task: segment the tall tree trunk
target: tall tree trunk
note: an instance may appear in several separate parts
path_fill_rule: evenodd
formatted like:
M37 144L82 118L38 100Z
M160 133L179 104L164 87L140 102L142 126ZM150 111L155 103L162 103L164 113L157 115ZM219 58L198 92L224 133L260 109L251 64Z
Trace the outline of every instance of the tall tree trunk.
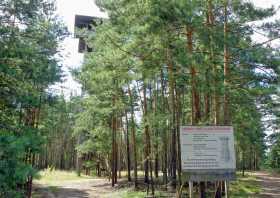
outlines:
M176 89L176 98L175 96L176 104L176 127L177 135L176 133L177 143L177 164L178 177L179 183L181 186L182 182L181 175L182 170L181 163L181 154L180 135L181 113L180 108L181 110L180 98L180 94L178 89Z
M133 151L134 161L134 166L133 164L134 170L134 185L136 189L138 185L137 179L138 181L137 174L137 154L136 137L136 133L134 117L134 113L133 98L130 87L130 85L128 85L128 92L130 99L130 104L131 118L131 122L132 138Z
M114 157L115 151L115 141L114 137L115 139L114 130L114 117L113 115L112 122L112 143L111 147L112 145L111 158L111 175L112 183L112 187L114 187L115 183L115 171L114 173L115 169L115 155Z
M206 68L205 77L206 85L205 83L206 88L204 88L204 118L207 123L209 123L210 119L210 100L211 86L210 77L209 77L211 74L211 67L213 62L213 58L211 52L212 52L211 39L211 33L210 33L208 38L209 40L209 46L206 46L206 51L208 47L210 50L210 64L205 66L208 68ZM210 17L211 19L209 10L206 14L206 23L207 27L205 28L208 28L208 32L211 32L209 31L211 28L210 20ZM209 2L207 6L209 7ZM207 9L210 10L210 8Z
M117 143L118 147L117 145L118 153L117 151L118 157L117 156L118 162L118 172L119 172L118 176L119 180L121 178L121 174L123 162L123 149L122 149L124 145L123 144L123 140L122 133L119 133L118 140L118 145ZM122 118L120 118L122 117L118 118L118 122L117 122L118 124L117 131L121 131L122 123Z
M244 178L245 174L245 153L246 152L242 151L242 175Z
M163 178L164 184L167 184L168 180L167 172L168 166L168 155L167 150L168 146L167 137L167 130L165 129L163 129L163 138L162 136L163 144L163 166L162 164ZM165 90L164 79L163 72L161 69L161 89L162 101L163 111L164 115L166 112L166 106L169 109L168 101L165 100Z
M144 123L144 145L145 143L144 150L144 174L145 178L144 179L145 183L149 184L149 159L150 155L149 150L149 144L150 140L149 131L147 120L147 104L146 87L145 83L144 81L143 88L143 107L144 113L143 111Z
M152 192L152 196L156 195L155 194L154 182L153 175L153 168L152 151L151 138L151 134L149 130L149 138L150 136L148 144L149 159L149 163L150 179L150 183ZM150 104L150 109L153 109L153 104L152 97L153 99L152 92L152 88L151 84L149 84L149 88Z
M159 174L159 155L158 142L156 142L155 149L155 168L154 166L155 173L155 177L158 178ZM158 134L158 129L156 129L156 137L157 139L159 135Z
M224 99L223 114L224 120L223 124L225 125L229 125L230 124L229 105L229 93L228 89L229 67L229 56L228 43L227 45L228 39L228 0L224 0ZM221 192L218 192L217 190L216 197L216 198L220 198L222 197ZM218 187L220 188L219 191L222 191L222 187Z
M25 125L29 127L36 128L36 129L38 128L40 112L41 108L41 96L40 94L39 102L39 106L38 108L32 107L34 108L27 108L26 111ZM25 185L26 197L31 198L32 192L33 175L29 175L28 174L26 183ZM33 168L35 165L35 153L32 152L31 148L30 148L26 155L25 163L28 164L30 164Z
M157 140L159 136L159 132L158 134L159 129L156 126L155 133L156 140L155 145L155 163L154 165L155 177L158 178L159 166L159 156L158 151L159 153L158 148L158 142ZM158 82L156 77L155 84L155 93L153 102L154 106L154 116L158 115L157 114L158 108L157 110L158 104Z
M209 124L210 112L210 94L209 92L210 86L208 86L205 94L204 95L204 106L205 118L205 122L206 120ZM210 85L208 84L210 84L209 76L209 72L210 74L209 70L208 70L205 75L206 75L206 84Z
M153 175L153 170L152 161L150 158L149 163L150 168L149 166L150 174L150 182L152 190L152 195L154 198L155 192L154 184ZM149 141L149 152L151 156L151 144Z
M225 88L224 95L224 125L229 125L231 121L230 121L229 102L229 55L228 40L228 0L223 0L225 1L224 4L224 90Z
M212 0L208 0L208 5L207 10L208 8L207 17L207 21L208 27L210 30L209 40L210 42L210 61L212 66L213 78L214 76L213 83L214 88L213 91L213 102L214 124L217 125L218 125L220 121L219 119L220 115L220 111L219 104L220 106L219 97L218 89L219 91L218 82L218 75L217 66L214 62L215 60L215 56L213 46L214 44L212 32L213 32L213 28L215 24L215 20L213 12L213 7ZM207 105L205 106L208 106L209 102L209 96L207 96L207 100L206 101ZM211 110L207 108L209 107L205 107L205 110L207 113ZM209 78L207 74L206 74L208 78ZM206 80L210 81L209 79Z
M200 101L199 94L197 88L197 73L196 68L192 65L190 66L191 70L191 93L192 93L191 97L192 105L192 124L197 124L199 121L201 116L200 105ZM193 30L190 26L189 28L188 26L186 36L187 34L187 48L190 55L194 54L193 53Z
M200 99L199 94L197 88L197 72L195 67L193 65L190 66L191 70L191 90L192 96L191 94L192 108L192 125L197 125L201 118L200 102ZM193 31L192 27L187 27L186 33L187 39L187 47L189 54L193 55ZM200 192L200 198L204 198L205 196L205 184L204 182L200 182L199 188Z
M39 104L38 108L34 108L31 115L32 115L30 126L34 127L34 128L38 129L40 117L41 108L42 104L42 97L40 93L39 100ZM32 194L33 178L33 177L34 176L30 175L28 180L28 186L27 197L30 198L31 198ZM31 159L31 164L33 168L35 165L35 153L32 153L31 151L30 155Z
M170 53L170 49L167 49L167 56L166 54L168 68L169 88L170 97L171 109L172 120L171 121L171 180L171 184L173 188L176 188L176 169L177 171L176 165L177 161L176 142L176 110L175 91L174 73L174 69Z
M115 168L114 166L115 170L115 183L117 183L118 179L118 168L119 164L118 151L119 150L118 147L119 146L117 137L118 125L118 121L117 112L115 115L115 125L116 123L115 132Z
M111 169L112 185L113 188L117 181L116 175L117 177L117 159L116 150L117 152L116 143L116 135L117 125L116 114L115 110L113 110L112 121L112 149L111 156L112 154L111 160L112 158L111 165ZM116 99L114 95L113 98L113 107L115 107Z
M127 111L125 112L126 126L126 143L127 159L127 173L128 181L131 181L131 165L130 152L130 148L129 133L129 124L128 120Z

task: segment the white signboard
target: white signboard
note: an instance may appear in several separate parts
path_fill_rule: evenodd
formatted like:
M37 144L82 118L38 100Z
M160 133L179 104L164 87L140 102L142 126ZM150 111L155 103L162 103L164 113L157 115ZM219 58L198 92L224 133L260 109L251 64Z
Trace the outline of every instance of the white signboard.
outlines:
M236 163L234 145L234 141L233 128L229 126L208 126L204 127L192 126L183 126L180 133L181 137L181 150L182 170L186 172L190 171L207 170L234 170L236 167Z

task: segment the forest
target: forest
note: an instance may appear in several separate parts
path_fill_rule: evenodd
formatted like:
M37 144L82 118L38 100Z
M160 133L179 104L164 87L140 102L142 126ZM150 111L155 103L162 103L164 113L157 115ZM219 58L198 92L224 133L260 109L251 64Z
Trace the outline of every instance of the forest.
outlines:
M235 139L236 169L243 177L246 171L272 170L280 172L280 55L279 50L280 20L268 20L277 13L277 8L257 8L252 2L242 0L96 0L96 5L108 14L108 19L95 19L95 23L88 28L79 30L79 36L84 38L89 50L84 55L84 61L81 67L72 71L72 75L82 86L82 94L66 96L53 93L50 87L63 81L62 60L60 43L70 35L66 27L56 14L55 1L43 0L1 0L0 5L0 198L31 197L35 180L38 176L38 172L44 169L74 171L79 175L84 175L110 178L110 186L117 186L125 180L133 185L134 190L146 189L153 198L159 188L178 190L184 182L184 172L181 165L180 126L233 126ZM207 189L213 188L212 198L222 197L223 191L222 182L211 183L201 182L197 184L200 197L204 197Z

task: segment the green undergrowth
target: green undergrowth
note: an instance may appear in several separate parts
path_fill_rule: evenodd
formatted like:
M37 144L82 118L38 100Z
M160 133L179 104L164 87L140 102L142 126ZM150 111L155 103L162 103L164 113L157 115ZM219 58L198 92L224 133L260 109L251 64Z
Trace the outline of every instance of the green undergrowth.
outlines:
M240 174L238 172L237 176L237 180L230 183L230 197L235 198L247 198L254 197L259 194L260 194L262 190L260 185L256 178L256 177L249 173L246 173L244 177Z
M237 174L237 178L236 181L231 182L230 185L230 197L233 198L252 198L261 193L261 187L256 178L256 177L249 173L247 173L243 178L241 174ZM109 197L128 198L144 198L147 194L146 192L140 191L127 190L123 189L123 190L115 192L115 193L110 195ZM156 192L156 196L160 197L164 195L164 193L162 192ZM212 188L207 194L210 196L215 194ZM187 189L185 189L184 196L188 196L185 194L187 193Z
M135 191L132 189L121 189L123 190L119 190L109 195L106 196L109 198L109 197L122 198L145 198L147 196L147 192L143 191ZM161 192L156 191L155 194L156 197L161 197L159 196L165 195Z

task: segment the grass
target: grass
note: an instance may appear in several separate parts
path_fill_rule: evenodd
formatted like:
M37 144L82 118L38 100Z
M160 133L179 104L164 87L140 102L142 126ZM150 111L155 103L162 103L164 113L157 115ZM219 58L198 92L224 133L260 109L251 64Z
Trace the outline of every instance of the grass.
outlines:
M113 197L118 198L145 198L147 194L146 191L135 191L131 188L129 189L122 189L110 194L110 195L106 196L109 198ZM164 195L160 192L157 192L156 190L155 195L157 196L159 196Z
M252 198L254 197L261 192L261 188L257 181L255 177L247 174L245 177L243 177L239 175L238 176L236 181L231 182L230 187L230 197L233 198ZM109 196L109 197L128 198L143 198L146 196L146 192L139 191L137 192L133 191L132 189L130 190L125 189L114 193ZM162 195L161 193L157 192L156 191L156 195ZM212 197L213 193L214 195L213 191L210 196L210 192L208 197Z
M145 192L139 191L134 191L131 189L122 189L110 194L111 195L106 196L109 198L109 197L124 198L144 198L146 194Z
M237 198L246 198L255 197L255 195L260 194L262 190L260 185L257 181L256 177L251 175L249 174L251 173L246 173L246 174L243 178L242 176L239 172L237 175L237 180L233 182L231 182L230 187L230 197Z
M54 170L46 169L44 170L39 172L39 176L35 181L36 184L40 184L50 186L54 186L58 185L63 182L79 180L88 179L94 178L92 177L83 175L79 176L78 176L76 172L72 171L68 171Z

